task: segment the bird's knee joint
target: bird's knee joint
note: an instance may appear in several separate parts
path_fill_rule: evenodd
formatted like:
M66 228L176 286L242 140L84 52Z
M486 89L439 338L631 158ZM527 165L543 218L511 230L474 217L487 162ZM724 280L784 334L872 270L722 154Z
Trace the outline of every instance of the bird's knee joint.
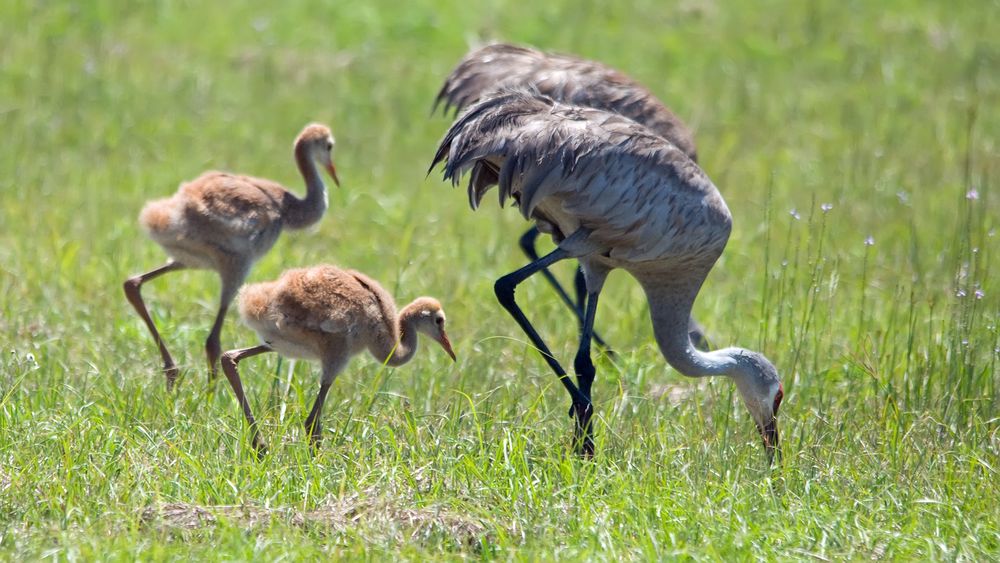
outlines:
M501 278L495 282L494 291L497 299L503 306L508 308L515 305L514 293L514 286L506 281L506 278Z
M127 279L123 284L123 289L126 295L131 295L138 292L141 285L141 278L137 276Z
M223 366L229 365L227 366L235 367L238 362L238 357L236 353L230 351L222 354L220 360Z

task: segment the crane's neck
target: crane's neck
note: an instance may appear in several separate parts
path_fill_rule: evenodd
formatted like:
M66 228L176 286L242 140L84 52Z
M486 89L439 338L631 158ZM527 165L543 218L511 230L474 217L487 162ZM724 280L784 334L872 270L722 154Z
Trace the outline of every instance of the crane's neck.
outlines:
M399 314L389 332L383 335L372 349L373 354L379 361L383 361L390 366L400 366L410 361L415 354L418 347L418 336L416 328L416 323L419 312L416 307L406 306Z
M639 280L647 296L655 338L662 353L669 364L685 376L694 377L725 375L739 378L742 371L733 352L740 349L731 348L710 352L702 352L693 345L688 334L689 320L694 300L705 277L692 281L678 281L675 276L649 276Z
M328 204L326 187L322 179L313 154L310 143L300 142L295 146L295 159L306 186L306 197L302 200L288 193L289 200L286 209L284 224L291 229L305 228L319 221L325 212Z

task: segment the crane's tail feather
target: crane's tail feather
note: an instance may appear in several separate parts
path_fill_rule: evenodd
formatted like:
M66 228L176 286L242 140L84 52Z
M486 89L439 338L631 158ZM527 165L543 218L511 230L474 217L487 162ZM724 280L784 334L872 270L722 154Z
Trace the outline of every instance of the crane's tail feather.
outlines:
M528 72L545 59L544 53L530 48L502 43L493 43L472 50L459 62L446 79L436 97L431 111L432 115L441 107L446 115L453 109L456 114L468 106L480 100L485 96L502 88L516 77Z
M456 186L464 174L471 170L468 191L470 205L474 210L490 187L499 184L501 206L511 194L512 180L532 165L538 165L531 153L512 154L507 149L517 138L518 132L516 128L522 117L550 110L555 104L551 99L529 90L520 89L501 92L471 106L456 119L441 142L428 169L428 175L439 163L444 163L443 178ZM547 170L539 182L547 175Z

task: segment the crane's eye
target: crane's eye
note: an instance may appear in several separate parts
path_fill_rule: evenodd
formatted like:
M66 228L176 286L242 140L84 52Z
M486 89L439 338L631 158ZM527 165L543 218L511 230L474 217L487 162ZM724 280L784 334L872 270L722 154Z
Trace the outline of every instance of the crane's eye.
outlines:
M328 140L326 143L326 150L332 150L333 146L333 144L332 142Z
M435 322L439 327L444 325L445 319L442 317L436 317L435 320Z

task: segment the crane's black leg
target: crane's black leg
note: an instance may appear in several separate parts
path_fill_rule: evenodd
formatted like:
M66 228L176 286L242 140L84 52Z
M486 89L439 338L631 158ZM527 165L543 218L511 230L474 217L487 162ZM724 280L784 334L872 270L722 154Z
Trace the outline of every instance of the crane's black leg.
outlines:
M581 332L586 324L585 312L587 308L587 303L588 293L586 285L586 279L582 268L578 266L574 279L574 283L576 294L577 310L585 313L580 317L581 323ZM613 356L613 352L607 344L591 327L591 333L593 341L595 342L609 354Z
M575 446L579 454L590 459L594 454L593 429L591 419L594 411L591 396L591 388L597 372L591 357L591 343L599 293L594 291L587 296L585 317L578 349L574 362L574 367L577 377L580 393L586 398L586 403L582 404L575 403L571 406L570 415L575 416L576 424L574 438Z
M552 252L516 271L502 277L495 282L495 293L499 302L503 306L519 325L566 388L575 404L585 404L587 400L569 378L565 370L554 357L549 349L515 301L515 289L517 285L535 273L560 260L568 257L570 253L558 247Z
M578 267L575 275L576 301L573 300L552 273L546 267L540 271L543 276L556 291L561 299L575 314L582 328L584 321L584 316L586 289L586 283L582 270ZM533 226L521 236L519 243L524 253L533 261L539 260L535 244L540 233L537 228ZM599 335L594 334L593 338L601 347L609 351L609 347Z
M578 267L574 276L574 286L576 301L576 308L581 311L585 311L586 307L586 302L588 294L586 284L586 279L582 269L582 267ZM581 317L581 331L584 319Z
M582 323L582 308L575 303L552 273L546 268L541 268L541 273L545 279L549 282L566 305L576 312ZM540 260L535 247L535 242L540 233L536 227L532 227L522 235L519 241L520 246L526 255L533 261Z

